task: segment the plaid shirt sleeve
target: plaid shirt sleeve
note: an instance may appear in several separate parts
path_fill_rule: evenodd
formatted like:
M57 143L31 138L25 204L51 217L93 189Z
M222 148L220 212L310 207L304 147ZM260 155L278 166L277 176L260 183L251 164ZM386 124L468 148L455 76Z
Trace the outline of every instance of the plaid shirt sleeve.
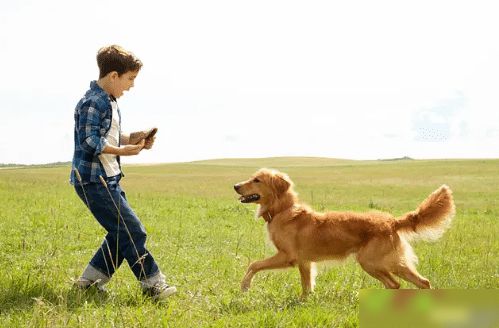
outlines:
M105 116L105 112L99 109L99 107L96 102L91 99L89 99L82 104L78 110L79 111L78 132L81 149L85 152L92 154L95 156L101 154L103 149L107 143L107 141L104 136L101 136L101 123Z

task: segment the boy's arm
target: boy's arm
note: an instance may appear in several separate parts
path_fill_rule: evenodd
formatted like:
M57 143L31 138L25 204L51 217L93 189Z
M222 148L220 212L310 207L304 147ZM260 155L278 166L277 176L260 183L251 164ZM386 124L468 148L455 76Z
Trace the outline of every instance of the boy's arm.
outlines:
M96 156L102 153L108 153L123 156L132 155L136 155L141 151L144 146L144 142L139 143L136 145L126 145L122 147L116 147L109 144L103 135L102 137L100 133L101 126L101 122L104 117L104 112L98 110L98 106L95 101L89 101L83 104L79 110L78 133L81 147L85 152L90 153Z
M142 141L136 145L125 145L120 147L116 147L106 143L102 151L102 153L114 154L116 155L123 156L136 155L140 153L140 152L144 147L145 142L144 140Z
M98 106L95 101L90 101L83 103L78 111L79 116L78 121L78 134L82 150L95 156L101 154L107 142L104 136L100 136L100 126L104 115L98 108Z

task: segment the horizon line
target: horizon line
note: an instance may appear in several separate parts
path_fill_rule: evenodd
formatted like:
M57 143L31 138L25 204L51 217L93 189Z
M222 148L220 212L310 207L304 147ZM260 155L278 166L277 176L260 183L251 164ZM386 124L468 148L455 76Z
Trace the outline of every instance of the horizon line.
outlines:
M325 160L348 161L360 162L373 161L432 161L455 160L497 160L498 158L465 158L461 157L451 158L453 157L445 158L414 158L407 156L392 158L364 159L355 159L341 158L317 156L273 156L269 157L237 157L217 158L213 158L189 161L156 162L132 163L127 163L123 166L156 165L175 164L186 164L218 161L243 160L286 159L320 159ZM31 166L61 166L70 165L73 161L54 161L56 162L38 163L29 164L19 163L0 163L0 168L11 168Z

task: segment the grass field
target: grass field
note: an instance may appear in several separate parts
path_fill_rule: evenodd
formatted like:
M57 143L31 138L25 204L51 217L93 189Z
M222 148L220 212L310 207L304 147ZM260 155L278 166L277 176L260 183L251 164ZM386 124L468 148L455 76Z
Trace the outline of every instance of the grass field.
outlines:
M298 299L301 288L298 270L263 272L256 276L250 292L242 294L238 287L248 264L275 252L267 240L263 220L253 220L254 205L239 204L232 185L247 178L259 167L279 168L290 175L302 200L318 210L386 210L398 215L414 209L430 193L445 182L453 189L457 210L452 226L438 243L418 243L414 245L419 258L418 270L437 288L462 289L497 289L499 285L499 241L499 160L377 161L354 161L312 158L275 158L207 161L179 164L124 167L125 177L122 184L133 207L149 231L148 245L170 282L178 287L179 293L167 302L156 304L143 296L126 262L109 283L110 296L78 292L71 288L71 280L77 278L102 240L104 231L91 216L68 182L69 167L0 169L0 327L60 327L64 326L111 327L347 327L358 327L358 291L363 288L382 288L381 284L363 272L353 260L320 266L315 293L304 303ZM413 287L402 282L402 288Z

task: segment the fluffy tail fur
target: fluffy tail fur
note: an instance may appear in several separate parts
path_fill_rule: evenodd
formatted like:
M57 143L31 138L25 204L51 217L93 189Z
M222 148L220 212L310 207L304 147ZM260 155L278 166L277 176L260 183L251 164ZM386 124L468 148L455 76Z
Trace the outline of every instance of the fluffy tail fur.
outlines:
M403 234L409 239L435 240L441 237L450 224L455 212L455 207L451 190L447 185L443 185L428 196L415 211L407 213L401 217L396 219L394 226L396 231Z

